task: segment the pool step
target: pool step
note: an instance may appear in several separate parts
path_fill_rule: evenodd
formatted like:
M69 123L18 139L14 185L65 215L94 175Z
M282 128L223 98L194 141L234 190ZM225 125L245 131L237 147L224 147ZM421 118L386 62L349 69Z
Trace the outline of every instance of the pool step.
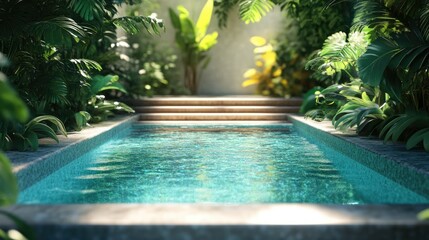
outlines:
M129 100L128 103L133 106L296 106L300 106L303 101L299 98L292 98L288 99L282 98L258 97L156 97L152 98L147 98L136 100Z
M288 117L287 114L279 113L147 113L143 114L140 114L140 121L188 121L186 120L195 121L287 121Z
M132 100L128 102L140 115L140 121L279 121L283 122L288 120L288 114L293 113L298 113L302 100L298 98L285 99L283 98L277 98L246 96L240 97L163 97L147 98L136 100Z
M138 106L133 109L138 113L295 113L299 111L299 106Z

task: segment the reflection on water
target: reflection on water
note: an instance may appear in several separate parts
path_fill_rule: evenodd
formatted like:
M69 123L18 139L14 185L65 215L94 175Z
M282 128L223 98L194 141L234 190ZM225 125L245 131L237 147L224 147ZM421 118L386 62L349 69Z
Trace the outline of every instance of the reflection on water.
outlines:
M335 151L318 146L295 133L291 127L251 127L227 128L223 127L195 128L162 127L152 128L136 127L132 133L125 138L114 140L74 161L22 193L20 199L20 203L156 203L169 202L262 203L273 203L294 202L350 204L373 203L405 203L428 202L426 199L398 185Z

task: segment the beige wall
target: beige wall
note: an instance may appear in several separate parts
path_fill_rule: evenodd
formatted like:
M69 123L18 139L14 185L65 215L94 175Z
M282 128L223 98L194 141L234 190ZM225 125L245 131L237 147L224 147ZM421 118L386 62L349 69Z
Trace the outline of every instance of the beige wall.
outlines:
M246 25L239 19L237 10L230 13L228 28L219 30L217 26L217 19L212 19L211 31L215 30L219 32L218 44L210 50L211 61L207 68L201 74L198 93L200 95L232 95L253 94L254 88L249 87L247 88L240 87L243 80L243 73L249 68L254 66L253 46L249 41L250 37L257 35L262 36L268 39L274 39L281 28L281 23L283 18L281 11L277 8L268 14L261 22L253 24ZM160 40L171 46L175 46L174 39L174 30L170 23L168 12L168 7L175 9L178 4L184 5L191 13L191 16L196 20L200 11L206 0L158 0L163 8L157 11L159 18L163 18L167 28L167 33L163 34Z

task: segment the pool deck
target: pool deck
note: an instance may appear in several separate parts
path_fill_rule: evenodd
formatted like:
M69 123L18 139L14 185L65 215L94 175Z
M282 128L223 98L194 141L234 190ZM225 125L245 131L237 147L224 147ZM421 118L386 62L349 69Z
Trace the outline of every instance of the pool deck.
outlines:
M421 210L429 208L429 204L423 205L345 205L292 204L225 205L215 204L84 204L82 205L15 205L7 209L28 222L35 230L40 239L184 239L286 239L290 240L319 239L325 240L348 239L378 239L382 240L401 239L429 239L429 221L419 221L416 216ZM83 154L136 121L136 116L120 118L91 127L80 132L71 134L59 144L44 141L40 151L31 153L8 152L8 156L12 159L14 170L19 177L22 189ZM317 123L294 115L290 120L296 124L312 125L315 130L307 130L312 134L317 134L330 144L332 138L339 138L347 142L337 147L355 156L361 156L363 152L354 150L350 145L357 144L371 151L367 161L371 161L371 155L380 150L380 154L394 165L407 163L406 171L395 172L395 174L405 174L418 168L417 173L421 175L423 182L428 171L429 154L421 151L405 152L402 146L393 144L385 145L378 141L337 132L327 123ZM263 124L267 122L205 122L209 124ZM11 223L0 217L0 227L11 227ZM181 122L168 122L167 124L175 124ZM199 120L197 124L206 124ZM144 124L152 124L156 122L148 122ZM274 121L275 124L283 123Z

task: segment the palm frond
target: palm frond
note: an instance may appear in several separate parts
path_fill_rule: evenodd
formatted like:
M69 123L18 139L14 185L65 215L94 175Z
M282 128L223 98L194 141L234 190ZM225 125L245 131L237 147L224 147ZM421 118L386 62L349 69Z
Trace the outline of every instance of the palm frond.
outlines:
M84 19L87 21L90 21L94 19L94 18L99 19L103 18L105 1L103 0L70 0L68 4L69 8L73 9L74 12L78 14Z
M255 22L259 22L262 18L264 16L270 11L271 11L274 6L273 2L269 0L241 0L239 4L239 13L242 20L246 23Z
M421 12L420 19L420 28L421 32L425 39L425 40L429 41L429 4L425 5Z
M152 33L160 34L160 30L165 30L165 27L163 21L155 16L151 16L153 15L147 17L143 16L135 16L121 17L113 19L112 22L115 26L122 28L125 31L130 34L135 34L141 31L141 26L143 26L146 31L150 33L154 32Z
M352 27L352 31L360 31L366 27L368 27L374 30L374 35L373 39L384 35L389 33L385 31L397 31L402 30L406 27L398 19L393 16L389 8L384 5L383 1L377 0L364 0L360 1L356 1L354 6L355 10L355 16L353 20Z
M83 38L86 34L84 29L77 23L73 19L63 16L59 16L54 18L46 20L36 22L32 24L28 27L28 31L32 32L33 35L40 39L44 40L49 43L55 45L62 45L71 46L72 42L76 42L76 39Z
M410 32L395 35L392 39L384 38L376 39L368 48L368 50L358 61L360 75L363 81L373 86L378 86L383 79L385 72L388 67L392 69L399 69L409 70L412 72L417 72L423 70L429 69L429 43L423 40L422 37Z

